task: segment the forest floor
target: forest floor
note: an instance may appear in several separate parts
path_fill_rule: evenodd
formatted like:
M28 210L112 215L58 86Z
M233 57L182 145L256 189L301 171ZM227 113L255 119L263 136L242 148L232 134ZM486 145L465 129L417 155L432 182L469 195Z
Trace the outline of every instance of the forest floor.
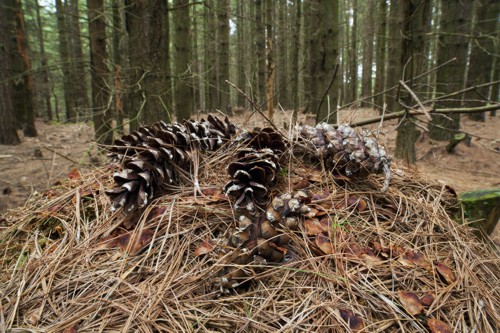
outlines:
M0 145L0 213L4 210L22 205L27 198L35 191L43 191L69 176L75 168L82 172L92 170L92 167L106 161L105 155L92 141L93 132L92 127L85 123L71 124L49 124L37 119L38 138L21 137L23 143L13 146ZM446 153L445 147L447 143L430 140L427 134L421 135L416 144L417 160L415 167L423 176L451 186L459 193L472 190L500 187L500 116L492 117L487 115L486 122L476 122L469 120L466 116L462 116L462 129L473 136L470 145L460 143L453 154ZM393 120L384 123L380 130L379 140L387 146L391 155L394 153L397 121ZM357 110L342 111L339 115L341 122L354 122L378 115L375 111L368 109L355 109ZM263 126L262 117L256 114L250 117L248 112L233 117L234 122L241 124L246 121L245 128L249 129L255 126ZM290 112L276 110L274 121L277 127L282 127L290 120ZM313 124L313 120L302 114L299 118L303 124ZM500 226L498 226L492 236L500 245ZM367 127L374 131L378 128L378 123Z

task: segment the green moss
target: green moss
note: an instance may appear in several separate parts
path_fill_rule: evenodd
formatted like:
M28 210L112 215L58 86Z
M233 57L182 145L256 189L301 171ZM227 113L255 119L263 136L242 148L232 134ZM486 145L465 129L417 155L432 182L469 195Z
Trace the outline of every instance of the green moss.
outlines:
M484 233L489 234L493 231L500 217L500 189L487 189L462 193L459 197L463 207L466 219L472 222L472 226L476 228L481 229Z

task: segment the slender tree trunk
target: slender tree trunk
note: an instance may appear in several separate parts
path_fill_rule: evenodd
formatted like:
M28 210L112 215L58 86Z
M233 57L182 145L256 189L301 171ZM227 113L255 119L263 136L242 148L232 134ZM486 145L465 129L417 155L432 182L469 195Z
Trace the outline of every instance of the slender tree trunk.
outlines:
M219 95L218 108L223 112L227 112L230 108L230 98L229 85L224 82L230 79L229 74L229 11L230 9L228 0L217 0L218 33L219 35L218 39L219 43L218 45L219 55L218 54L219 68L218 77Z
M117 124L116 127L119 132L123 132L125 114L123 96L123 91L124 89L122 67L123 69L123 59L122 55L123 49L121 41L124 37L122 19L122 15L119 0L112 0L112 14L113 12L112 21L113 31L112 38L113 60L114 86L113 95L114 93L114 112Z
M280 105L286 109L290 107L290 94L289 96L290 86L288 76L292 69L288 68L289 49L291 53L291 48L287 47L287 43L292 39L287 35L293 36L293 27L288 29L292 20L288 20L288 5L286 0L279 0L279 11L278 15L279 23L278 36L276 48L277 51L276 86L279 92L277 96L277 100L280 104Z
M92 101L95 137L97 142L103 144L111 144L113 140L112 123L111 125L112 116L109 107L109 96L107 80L109 73L106 64L108 57L106 46L106 25L104 16L102 14L104 10L104 0L87 0L89 25L90 47L91 73Z
M243 1L237 1L237 11L238 15L236 20L237 28L237 67L238 87L243 91L245 91L246 83L246 57L245 55L247 51L246 38L246 29L247 25L245 19L247 14L245 10L247 2ZM244 107L246 102L245 97L241 94L237 94L237 106Z
M22 4L21 0L15 0L12 5L14 5L15 31L16 29L15 40L17 48L17 54L14 54L16 67L14 69L22 79L14 81L15 90L19 93L18 94L14 103L17 115L22 115L20 118L24 135L30 137L37 137L37 132L35 127L33 93L33 81L31 71L31 64L28 51L28 40L26 34Z
M303 97L304 112L315 112L310 108L310 104L312 99L312 91L311 84L312 80L311 73L311 49L314 44L314 35L312 34L311 19L311 0L305 0L303 4L303 41L304 39L302 51L303 50L302 56L304 62L304 70L302 71L303 89Z
M317 107L317 121L325 121L329 123L337 123L337 118L338 94L340 82L338 71L339 39L339 0L332 0L328 1L319 1L319 49L320 47L319 57L316 62L318 76L316 76L318 83L318 87L315 96Z
M362 97L365 98L362 105L366 107L373 107L372 99L367 97L372 95L372 76L373 56L374 34L374 25L373 14L375 11L374 0L367 0L366 5L364 28L363 50L362 71Z
M495 51L494 41L496 36L496 30L500 7L500 3L496 0L484 0L482 1L475 1L476 9L476 21L474 25L472 33L474 37L471 43L471 51L468 72L468 81L467 86L471 86L485 83L490 81L494 62L494 58L499 56ZM465 97L468 106L480 106L488 102L488 93L489 87L483 87L468 92ZM485 121L485 113L469 114L469 118L478 121Z
M12 54L17 51L12 40L15 39L15 32L14 9L11 4L1 3L0 6L0 46L0 72L0 145L10 145L19 144L20 142L16 129L14 107L13 102L14 94L12 82L15 78L12 66Z
M401 59L402 59L401 47L402 43L402 19L400 16L400 7L409 0L391 0L389 13L388 24L389 35L388 42L388 53L386 73L386 89L396 86L401 79L402 67ZM386 94L385 99L387 106L387 110L390 112L396 111L397 106L399 105L397 99L397 89L394 89Z
M300 38L301 22L301 0L294 0L295 16L295 25L293 31L293 47L291 51L292 56L291 65L292 76L291 85L291 93L293 105L293 109L292 124L295 124L297 121L299 106L299 51L301 48Z
M358 53L357 49L358 39L357 35L358 23L357 24L358 18L358 5L357 0L351 0L352 23L351 30L349 54L349 73L350 77L349 86L349 101L354 101L357 99L358 77Z
M266 16L265 20L266 26L266 43L267 73L267 99L267 105L268 115L271 120L273 118L274 110L274 97L273 99L274 91L274 78L275 74L274 72L275 68L274 57L273 34L273 7L272 0L266 0Z
M189 118L192 110L192 90L190 86L190 74L189 70L191 57L189 40L190 40L189 0L174 0L174 6L176 7L173 12L173 22L175 32L174 43L175 54L176 56L174 63L176 73L175 84L175 109L177 121L181 121Z
M208 112L212 112L218 106L217 99L218 94L217 83L217 75L218 69L216 53L217 45L216 36L217 38L216 29L216 23L214 11L214 0L204 0L204 28L205 26L204 47L205 74L206 96L206 107Z
M385 82L386 54L387 36L386 38L387 14L387 4L386 0L377 0L377 15L376 54L376 63L375 86L375 93L381 93L385 88ZM382 110L384 106L384 98L385 94L380 94L375 97L374 102L376 109Z
M470 28L471 21L472 3L469 1L464 1L457 3L450 1L443 1L441 7L440 28L438 56L438 65L445 63L451 59L456 58L456 61L445 66L437 69L437 83L436 94L446 94L461 90L464 84L464 75L467 65L468 39L467 34ZM429 134L431 138L438 140L450 140L456 132L460 127L460 114L450 114L448 115L434 115L432 120ZM462 104L461 100L448 101L440 102L438 106L443 107L454 108L458 107Z
M40 8L38 0L35 0L36 18L37 25L38 27L37 31L39 42L40 53L41 63L42 69L41 76L43 87L41 88L43 97L45 102L45 107L47 118L50 122L53 118L52 115L52 111L50 95L50 85L48 71L48 65L47 56L45 50L45 46L43 32L43 24L40 13Z
M307 92L310 94L307 108L312 113L318 115L318 107L319 103L318 98L319 81L322 80L318 77L321 64L322 57L320 48L321 46L320 36L322 32L321 29L322 27L319 23L320 19L319 8L319 0L310 0L308 20L310 37L308 38L309 48L308 70L310 79L309 86L310 91Z
M401 31L404 37L402 45L402 57L400 61L401 66L406 65L403 80L409 80L408 87L413 87L413 78L423 71L424 45L427 25L425 23L430 12L431 3L430 0L402 0L399 14L402 20ZM419 135L419 133L411 119L405 118L398 127L397 131L395 156L405 161L410 164L414 164L416 160L415 143ZM412 98L410 94L405 92L401 97L405 105L412 105Z
M71 71L71 61L67 33L66 14L65 14L63 5L61 0L55 0L58 32L59 50L63 77L64 93L64 97L66 113L66 120L72 122L76 121L76 116L74 95L72 90L73 86Z
M74 87L73 87L76 112L79 117L87 118L89 106L88 93L88 89L86 73L86 63L83 55L81 37L79 18L79 9L78 0L69 0L69 4L67 5L68 13L68 39L71 55L71 75Z
M264 9L263 0L255 0L255 23L256 27L255 42L255 57L257 64L256 69L257 67L257 98L256 98L258 105L262 104L265 100L266 96L266 56L265 52L266 48L266 39L264 21Z

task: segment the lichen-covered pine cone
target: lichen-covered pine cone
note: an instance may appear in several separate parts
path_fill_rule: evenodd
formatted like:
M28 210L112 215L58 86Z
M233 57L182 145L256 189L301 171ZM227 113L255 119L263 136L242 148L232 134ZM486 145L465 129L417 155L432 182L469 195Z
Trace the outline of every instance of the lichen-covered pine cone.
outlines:
M275 185L276 179L276 175L279 169L278 158L276 154L272 150L267 148L258 150L250 148L243 148L238 151L237 160L228 165L227 171L231 179L225 186L224 190L227 194L235 199L235 209L244 208L252 213L257 206L267 202L269 198L269 188Z
M143 126L134 132L115 141L115 145L110 150L110 156L121 163L123 170L114 174L113 178L118 186L105 192L112 200L112 209L123 207L127 213L137 207L144 207L155 196L170 186L178 185L188 178L188 173L192 164L190 152L194 149L205 151L214 151L218 149L234 136L237 128L227 118L223 121L210 115L207 120L196 121L190 120L181 124L177 123L169 124L161 121L151 126Z
M383 173L386 179L382 191L387 188L390 180L390 159L387 155L384 147L378 144L377 140L366 130L359 132L347 125L341 125L336 129L331 124L321 123L314 127L308 126L300 126L298 140L302 144L296 146L298 151L304 153L309 157L323 162L326 169L330 171L348 176L373 173Z

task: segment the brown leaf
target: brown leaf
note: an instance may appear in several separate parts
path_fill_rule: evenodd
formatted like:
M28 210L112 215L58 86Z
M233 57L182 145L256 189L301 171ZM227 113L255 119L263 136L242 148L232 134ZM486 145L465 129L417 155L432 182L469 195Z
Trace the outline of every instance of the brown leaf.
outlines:
M366 210L367 206L367 202L362 198L355 195L351 195L348 197L346 202L348 207L355 207L359 212Z
M203 240L201 244L195 249L194 254L196 256L198 256L206 254L211 252L214 248L214 247L210 242L209 240Z
M429 306L433 303L435 298L432 292L427 292L425 295L420 298L420 300L421 304L428 307Z
M359 331L364 329L364 323L362 319L353 313L353 311L344 309L339 309L340 314L342 318L346 322L348 323L351 330L355 331Z
M306 188L310 186L310 182L305 179L301 179L293 185L293 190L300 190Z
M399 260L402 265L407 266L416 266L424 269L428 271L431 271L431 265L430 263L425 256L421 253L408 250L401 256Z
M324 180L322 173L316 170L309 170L308 172L307 179L312 182L317 182L322 183Z
M129 253L130 255L134 255L141 251L144 248L150 244L154 234L154 230L150 229L143 229L140 233L139 237L135 237L135 241L134 242L130 248Z
M81 175L78 169L78 168L75 167L67 174L68 178L72 180L80 179L81 177Z
M332 254L333 252L333 248L331 243L330 238L322 233L320 233L316 235L315 242L318 247L323 253L328 254Z
M73 326L66 328L63 330L63 333L77 333L78 331L78 326L79 325L75 324Z
M308 219L304 220L304 226L308 235L315 235L323 232L327 232L329 228L322 223L316 218L312 218L314 219Z
M438 262L434 262L434 265L438 273L448 285L454 282L456 278L452 270L447 266L443 264Z
M166 207L159 206L155 206L149 213L147 217L148 222L149 221L155 218L163 215L166 211Z
M431 333L452 333L453 331L450 326L446 323L442 321L437 319L432 318L427 321L428 325Z
M416 315L421 313L423 311L423 307L420 300L417 295L411 292L409 292L399 291L398 293L399 299L406 311L408 313L412 315Z

